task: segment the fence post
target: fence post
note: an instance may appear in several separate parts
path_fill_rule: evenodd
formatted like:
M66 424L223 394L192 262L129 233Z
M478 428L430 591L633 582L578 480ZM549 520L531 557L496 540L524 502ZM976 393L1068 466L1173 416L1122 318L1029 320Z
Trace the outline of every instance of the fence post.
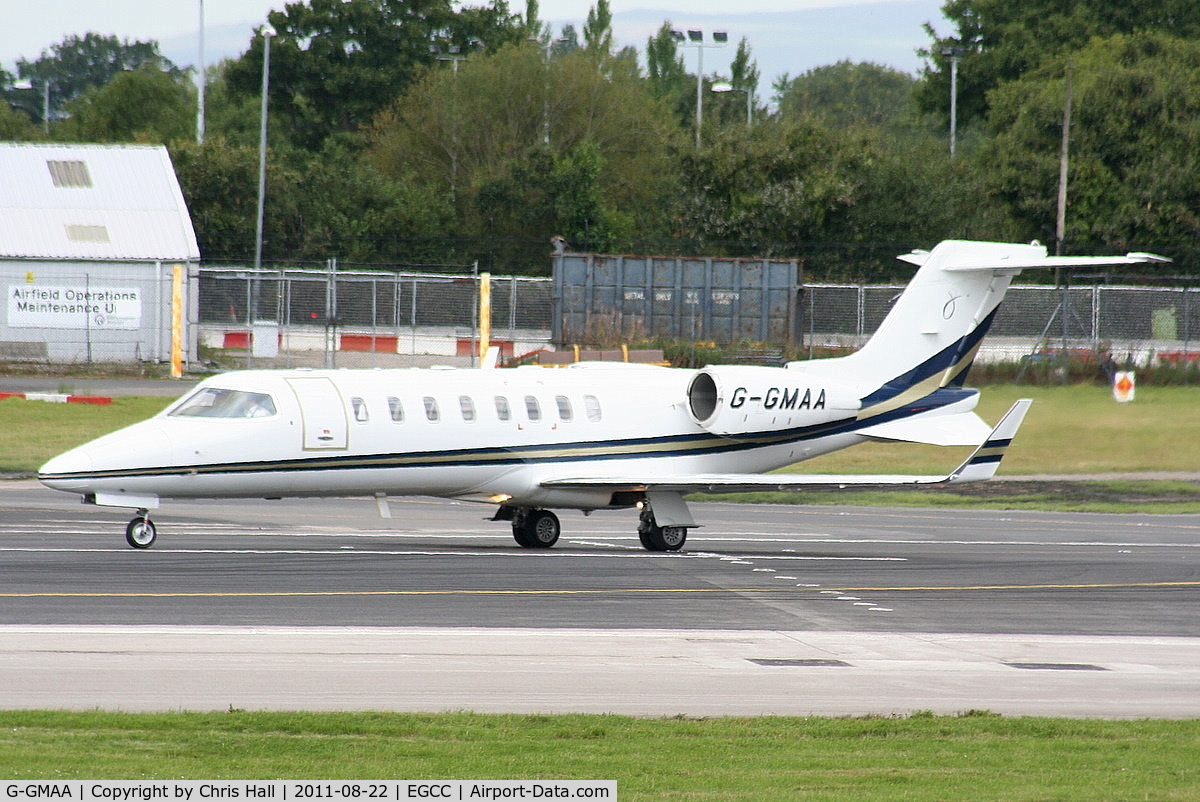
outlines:
M490 341L491 331L491 276L489 272L479 273L478 281L479 295L479 315L478 326L479 330L478 351L481 366L484 365Z

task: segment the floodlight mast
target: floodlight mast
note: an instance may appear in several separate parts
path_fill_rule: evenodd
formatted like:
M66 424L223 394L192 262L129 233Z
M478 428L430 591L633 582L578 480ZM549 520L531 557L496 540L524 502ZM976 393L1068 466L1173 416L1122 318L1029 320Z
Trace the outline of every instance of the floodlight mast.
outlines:
M696 116L695 137L697 151L701 146L701 139L703 108L703 52L705 48L718 48L726 46L729 34L725 31L713 31L711 35L713 44L705 44L703 30L699 29L688 29L685 37L683 32L678 30L672 30L671 34L674 39L683 46L696 48L698 55L696 103Z

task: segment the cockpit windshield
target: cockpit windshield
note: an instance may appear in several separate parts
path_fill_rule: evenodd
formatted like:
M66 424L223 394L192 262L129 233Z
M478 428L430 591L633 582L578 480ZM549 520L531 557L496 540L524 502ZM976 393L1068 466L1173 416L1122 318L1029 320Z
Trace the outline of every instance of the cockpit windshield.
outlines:
M276 408L271 397L267 394L210 387L206 387L199 390L169 412L169 416L217 418L255 418L276 415Z

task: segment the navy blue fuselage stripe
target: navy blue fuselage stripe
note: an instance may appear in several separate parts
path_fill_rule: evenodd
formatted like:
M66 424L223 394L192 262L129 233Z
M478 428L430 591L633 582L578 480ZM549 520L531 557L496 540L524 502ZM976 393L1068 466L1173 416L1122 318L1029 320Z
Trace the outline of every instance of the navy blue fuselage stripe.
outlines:
M980 342L990 328L999 308L998 305L975 329L909 371L894 378L863 399L863 409L868 408L886 401L906 391L916 385L947 370L955 365ZM946 388L954 387L961 388L965 382L967 371L964 367Z

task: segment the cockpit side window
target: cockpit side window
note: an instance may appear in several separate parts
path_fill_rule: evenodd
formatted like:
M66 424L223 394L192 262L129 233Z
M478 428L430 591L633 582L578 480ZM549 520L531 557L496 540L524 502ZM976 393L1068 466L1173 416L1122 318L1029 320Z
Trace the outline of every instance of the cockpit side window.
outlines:
M174 417L234 418L255 418L273 416L277 411L272 398L269 394L210 387L200 389L182 402L168 414Z

